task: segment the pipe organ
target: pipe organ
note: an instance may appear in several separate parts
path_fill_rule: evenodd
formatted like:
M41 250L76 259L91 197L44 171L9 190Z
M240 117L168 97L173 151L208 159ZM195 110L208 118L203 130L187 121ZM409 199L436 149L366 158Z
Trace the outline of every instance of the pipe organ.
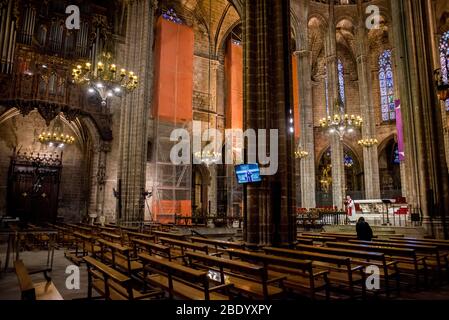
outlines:
M13 14L13 0L0 0L0 73L4 73L8 74L12 73L13 69L14 55L17 32L16 25L17 21Z

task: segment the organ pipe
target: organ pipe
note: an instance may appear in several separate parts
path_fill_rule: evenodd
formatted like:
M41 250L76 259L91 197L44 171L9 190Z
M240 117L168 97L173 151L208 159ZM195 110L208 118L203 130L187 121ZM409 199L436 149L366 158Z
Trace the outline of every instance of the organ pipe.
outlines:
M14 48L16 39L16 21L12 15L13 0L8 0L6 4L2 8L0 12L0 19L1 23L0 28L0 73L12 73Z

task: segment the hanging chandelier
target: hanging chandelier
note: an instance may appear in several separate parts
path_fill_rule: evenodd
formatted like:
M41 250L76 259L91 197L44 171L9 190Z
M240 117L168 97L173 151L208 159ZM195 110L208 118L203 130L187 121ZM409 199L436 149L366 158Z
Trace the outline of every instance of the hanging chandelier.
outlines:
M378 144L379 143L377 139L375 138L368 138L366 139L362 139L358 141L358 144L363 147L368 148L370 148Z
M214 150L204 150L194 153L194 157L200 162L208 166L219 163L222 157L221 153L217 151L217 147L216 144ZM209 100L208 121L208 130L210 126L210 108L212 103L211 94L211 67L212 51L212 47L209 38L209 49L208 64L209 62L208 69L208 96ZM209 0L209 30L211 26L212 12L211 0Z
M98 62L96 66L92 66L91 63L85 63L84 66L78 65L74 68L72 73L73 81L75 84L86 86L88 93L97 95L100 97L102 106L106 106L108 98L115 97L121 97L124 92L131 92L136 89L139 83L137 74L136 76L133 71L128 71L125 69L118 69L117 65L112 62L112 56L108 53L104 53L102 56L102 61Z
M302 150L299 146L295 152L295 158L297 159L301 159L301 160L308 157L309 155L308 151Z
M319 121L320 125L323 129L327 129L330 134L335 134L339 136L340 140L343 140L344 136L352 133L356 130L360 129L363 123L363 120L361 116L350 115L343 112L343 108L340 107L341 103L337 101L335 105L335 109L340 111L339 113L335 113L333 117L329 116L326 118L324 118Z
M208 150L204 150L195 153L194 156L198 161L208 166L215 164L219 162L221 158L221 153L214 151Z
M67 145L71 145L75 142L75 138L71 135L67 134L64 134L63 129L63 124L59 114L54 122L52 127L47 131L41 133L38 138L40 143L52 148L63 148Z

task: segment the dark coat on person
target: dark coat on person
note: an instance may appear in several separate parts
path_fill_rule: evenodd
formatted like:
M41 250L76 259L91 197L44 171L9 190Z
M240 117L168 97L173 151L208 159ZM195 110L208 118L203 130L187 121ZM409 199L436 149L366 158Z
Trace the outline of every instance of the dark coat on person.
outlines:
M361 222L358 222L356 225L357 236L358 240L367 241L371 241L373 237L373 232L369 224L365 221Z

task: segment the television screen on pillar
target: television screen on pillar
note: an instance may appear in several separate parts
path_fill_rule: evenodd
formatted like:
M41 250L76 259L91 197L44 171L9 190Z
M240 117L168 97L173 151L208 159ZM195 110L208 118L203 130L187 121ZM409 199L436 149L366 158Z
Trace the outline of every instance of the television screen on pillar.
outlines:
M237 165L235 166L235 170L237 178L239 184L248 184L252 183L261 182L260 170L258 164L240 164L242 165Z

